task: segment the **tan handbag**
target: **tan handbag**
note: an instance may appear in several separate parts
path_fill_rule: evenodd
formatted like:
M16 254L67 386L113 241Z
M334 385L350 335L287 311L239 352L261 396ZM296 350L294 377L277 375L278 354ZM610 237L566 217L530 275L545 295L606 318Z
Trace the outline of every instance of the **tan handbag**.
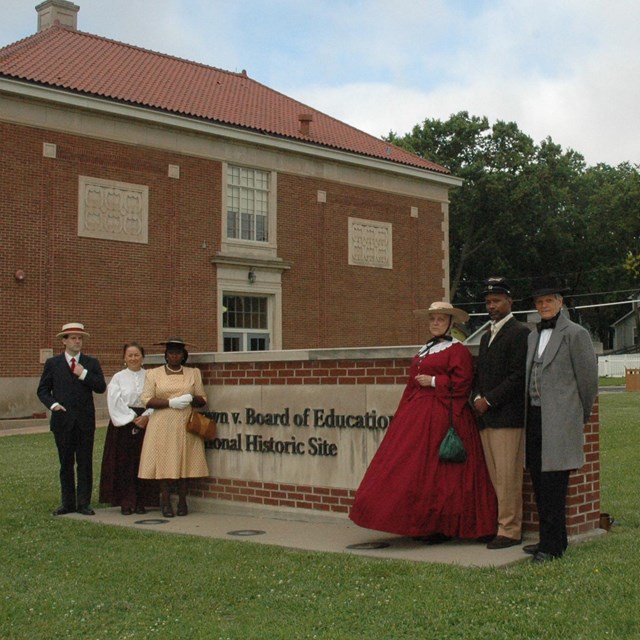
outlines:
M186 430L191 433L200 437L204 440L210 440L214 438L216 433L216 421L194 410L191 415L186 425Z

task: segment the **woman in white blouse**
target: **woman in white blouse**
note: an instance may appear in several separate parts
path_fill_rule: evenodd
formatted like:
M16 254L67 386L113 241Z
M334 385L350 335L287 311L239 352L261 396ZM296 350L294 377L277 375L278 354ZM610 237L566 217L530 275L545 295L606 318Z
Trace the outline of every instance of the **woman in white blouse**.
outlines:
M130 342L124 345L123 354L125 368L114 375L107 388L107 398L110 420L106 436L102 463L100 487L100 502L109 503L113 506L120 506L122 515L141 514L147 513L145 506L155 506L159 503L157 482L137 479L142 445L149 416L153 413L153 409L145 409L140 397L144 386L146 372L143 368L144 348L136 342Z

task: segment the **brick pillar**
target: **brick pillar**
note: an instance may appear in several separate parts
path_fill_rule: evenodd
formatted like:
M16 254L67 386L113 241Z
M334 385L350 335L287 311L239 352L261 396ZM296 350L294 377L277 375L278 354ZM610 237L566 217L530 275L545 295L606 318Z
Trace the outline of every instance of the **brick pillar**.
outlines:
M567 502L567 528L569 536L591 531L599 526L600 506L600 450L599 433L600 429L599 412L599 403L597 399L588 423L584 426L585 442L584 448L585 464L581 469L571 474ZM524 499L524 516L523 525L526 530L538 530L538 521L533 490L528 473L525 473L525 481L523 489Z

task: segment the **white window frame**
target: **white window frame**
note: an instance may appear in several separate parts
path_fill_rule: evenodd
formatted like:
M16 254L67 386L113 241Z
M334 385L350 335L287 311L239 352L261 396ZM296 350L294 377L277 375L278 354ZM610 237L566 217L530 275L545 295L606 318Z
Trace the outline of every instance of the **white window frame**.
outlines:
M266 337L267 341L267 350L271 349L272 342L273 318L273 296L262 293L246 292L232 292L226 291L222 293L222 300L224 305L224 297L231 296L245 298L260 298L266 300L266 329L250 328L236 328L224 326L224 318L225 308L222 308L221 320L222 342L221 350L224 351L224 340L226 337L237 336L241 338L241 347L240 351L249 351L249 340L254 337Z
M260 351L269 351L271 347L270 342L270 335L268 332L262 333L257 333L252 330L244 330L240 331L227 329L223 328L223 352L228 353L250 352L254 353ZM224 340L230 337L238 337L240 340L240 349L237 351L228 351L224 350ZM256 337L265 338L267 342L267 347L263 350L249 350L249 342L251 339Z
M282 297L281 274L279 270L255 268L256 280L253 284L248 284L248 267L243 265L235 265L217 264L217 271L217 332L218 352L224 351L223 303L223 297L227 295L267 297L268 302L267 309L269 336L269 350L282 350Z
M254 166L244 166L237 163L222 162L222 221L221 244L222 253L243 256L253 256L267 259L276 256L277 248L277 173L266 168ZM260 240L228 237L228 199L230 186L229 181L229 169L238 169L242 171L259 171L268 174L269 187L266 198L267 212L266 233L267 237L266 241Z

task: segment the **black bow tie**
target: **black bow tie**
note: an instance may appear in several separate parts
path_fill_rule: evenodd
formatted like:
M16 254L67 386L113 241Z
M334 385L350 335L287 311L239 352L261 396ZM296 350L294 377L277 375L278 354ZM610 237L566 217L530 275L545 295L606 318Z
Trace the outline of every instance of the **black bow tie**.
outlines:
M550 319L544 319L540 321L537 325L538 330L541 331L547 329L555 329L558 315Z

